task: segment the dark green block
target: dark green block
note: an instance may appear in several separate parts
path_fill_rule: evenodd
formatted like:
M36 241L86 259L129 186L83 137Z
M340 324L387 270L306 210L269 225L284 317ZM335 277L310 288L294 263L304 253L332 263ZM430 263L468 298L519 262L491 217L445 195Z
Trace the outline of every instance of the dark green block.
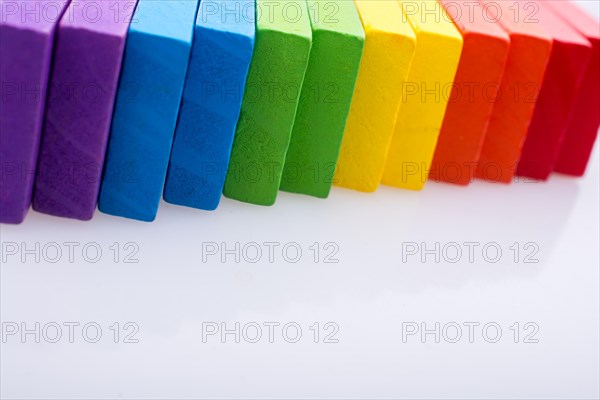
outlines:
M285 18L281 7L277 7L271 15L264 14L258 19L257 24L254 53L249 72L240 117L238 123L223 194L229 198L260 205L272 205L276 200L302 86L310 52L312 35L305 1L286 1L285 4L302 9L298 19ZM263 3L270 0L257 0L257 8ZM263 4L263 12L270 9Z
M335 170L360 64L364 43L364 31L353 1L313 1L308 1L312 25L313 44L307 69L280 188L281 190L324 198L328 197L333 182ZM337 12L334 17L329 17L322 11L335 4Z

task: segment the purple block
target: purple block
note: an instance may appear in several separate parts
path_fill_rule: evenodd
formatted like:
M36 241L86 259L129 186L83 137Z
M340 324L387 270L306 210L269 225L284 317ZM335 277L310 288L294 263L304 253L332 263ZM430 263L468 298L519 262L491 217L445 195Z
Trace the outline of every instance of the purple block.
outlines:
M86 220L92 219L96 207L103 166L127 32L137 0L73 0L59 23L45 117L33 202L33 208L37 211L57 216Z
M54 34L56 28L69 0L38 0L20 1L0 0L0 73L1 85L0 108L0 223L22 223L30 206L44 113Z

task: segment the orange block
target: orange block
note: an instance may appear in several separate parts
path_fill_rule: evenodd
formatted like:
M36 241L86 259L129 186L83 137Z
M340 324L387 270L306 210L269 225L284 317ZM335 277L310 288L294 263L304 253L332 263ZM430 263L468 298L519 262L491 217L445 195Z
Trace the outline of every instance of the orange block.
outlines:
M441 130L428 179L466 185L472 181L477 162L479 159L485 135L498 91L500 81L503 74L509 49L509 36L493 19L485 18L482 7L474 8L473 1L439 0L463 37L463 50Z
M530 123L549 59L553 39L538 27L536 23L528 20L529 14L520 15L517 19L511 6L512 2L498 1L481 1L486 17L498 21L510 38L509 52L503 77L501 81L496 102L494 105L477 167L475 171L475 176L489 181L509 183L513 180Z

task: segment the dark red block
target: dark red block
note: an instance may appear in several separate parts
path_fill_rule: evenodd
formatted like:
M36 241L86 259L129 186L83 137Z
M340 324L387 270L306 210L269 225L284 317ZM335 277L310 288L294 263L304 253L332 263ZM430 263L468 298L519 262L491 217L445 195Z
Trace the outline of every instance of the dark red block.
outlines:
M541 1L519 1L523 11L527 4L536 4L538 9L533 17L535 23L548 33L553 40L550 58L529 129L517 170L517 175L543 180L546 180L554 169L562 142L568 127L578 97L580 85L586 72L592 50L592 45L568 24Z
M600 124L600 23L574 4L568 1L558 1L546 2L549 6L592 44L592 55L582 82L574 110L563 141L554 170L558 172L575 176L583 176L585 172L595 142L597 137Z

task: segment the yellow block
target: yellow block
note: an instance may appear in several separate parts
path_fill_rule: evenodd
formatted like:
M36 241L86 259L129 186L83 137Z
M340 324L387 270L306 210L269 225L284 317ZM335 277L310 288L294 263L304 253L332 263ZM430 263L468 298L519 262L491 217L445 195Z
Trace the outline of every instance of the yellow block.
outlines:
M381 180L385 163L385 159L394 130L395 120L402 97L402 91L414 52L416 37L397 2L386 0L355 0L365 32L365 44L354 94L342 144L334 181L336 185L366 192L375 191Z
M415 53L404 90L404 95L397 119L395 131L389 150L382 181L386 185L416 190L422 189L427 178L448 101L462 50L462 37L441 5L435 0L398 0L415 32L417 40Z

